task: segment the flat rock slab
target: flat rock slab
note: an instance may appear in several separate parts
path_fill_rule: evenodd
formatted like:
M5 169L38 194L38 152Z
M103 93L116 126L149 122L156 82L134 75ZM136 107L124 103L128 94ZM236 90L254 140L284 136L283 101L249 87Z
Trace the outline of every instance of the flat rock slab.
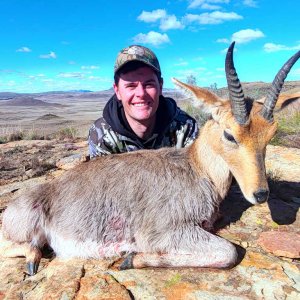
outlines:
M286 180L296 182L300 182L300 153L299 149L295 148L285 148L278 146L268 145L266 153L266 166L267 170L282 180Z
M234 268L229 270L199 269L192 268L172 269L150 269L117 271L110 267L111 261L101 260L94 261L84 260L63 260L55 259L51 261L43 260L40 270L35 276L29 277L23 273L25 260L20 258L1 261L0 272L0 291L1 299L106 299L128 300L133 299L223 299L298 299L300 288L299 267L292 262L284 261L276 257L249 249L240 264Z
M259 238L258 243L265 251L272 253L277 256L281 256L291 258L300 258L300 234L292 232L273 231L269 232L262 232Z

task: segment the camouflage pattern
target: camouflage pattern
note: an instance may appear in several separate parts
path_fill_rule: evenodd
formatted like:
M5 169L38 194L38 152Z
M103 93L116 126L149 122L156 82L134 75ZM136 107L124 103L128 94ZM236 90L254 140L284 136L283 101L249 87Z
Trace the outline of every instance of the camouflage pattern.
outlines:
M114 153L120 153L134 151L142 149L157 149L163 147L172 147L181 148L190 145L195 139L198 133L198 127L194 120L181 110L179 112L175 118L170 124L165 132L162 136L154 135L145 142L143 144L137 140L132 139L122 135L112 130L111 126L106 122L104 118L101 118L94 122L89 132L89 136L88 140L90 156L92 158L97 156L101 156Z
M148 65L154 69L156 71L160 73L161 72L159 62L155 54L149 49L145 47L138 45L133 45L128 47L121 50L117 56L114 68L114 73L115 73L123 66L127 63L131 61L139 61L144 63Z

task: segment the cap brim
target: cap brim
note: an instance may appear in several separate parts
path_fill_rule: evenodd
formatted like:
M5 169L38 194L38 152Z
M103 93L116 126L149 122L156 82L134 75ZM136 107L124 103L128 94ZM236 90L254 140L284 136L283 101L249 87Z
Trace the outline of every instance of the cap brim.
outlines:
M117 68L114 70L114 74L116 73L126 65L129 63L136 61L136 62L140 62L146 65L147 66L151 67L153 70L160 73L161 71L153 65L140 59L133 59L125 62Z

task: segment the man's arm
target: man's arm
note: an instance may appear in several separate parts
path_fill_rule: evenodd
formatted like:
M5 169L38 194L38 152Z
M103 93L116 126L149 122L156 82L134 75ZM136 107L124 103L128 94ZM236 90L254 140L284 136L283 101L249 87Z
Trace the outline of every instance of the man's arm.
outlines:
M199 129L196 120L183 111L181 110L180 110L177 118L179 122L179 128L176 132L176 148L182 148L187 146L191 144L196 138L198 134Z
M108 144L107 146L104 140L104 132L102 127L97 124L98 119L91 127L89 131L88 142L88 143L90 158L94 158L92 157L107 155L113 153L111 148L110 148Z

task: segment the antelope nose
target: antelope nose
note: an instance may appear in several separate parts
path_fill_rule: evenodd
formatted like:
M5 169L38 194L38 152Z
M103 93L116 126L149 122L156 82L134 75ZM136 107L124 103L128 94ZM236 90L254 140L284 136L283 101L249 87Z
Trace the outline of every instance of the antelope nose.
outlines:
M264 203L266 201L267 201L269 194L269 190L265 189L260 189L258 190L253 194L256 200L259 204Z

